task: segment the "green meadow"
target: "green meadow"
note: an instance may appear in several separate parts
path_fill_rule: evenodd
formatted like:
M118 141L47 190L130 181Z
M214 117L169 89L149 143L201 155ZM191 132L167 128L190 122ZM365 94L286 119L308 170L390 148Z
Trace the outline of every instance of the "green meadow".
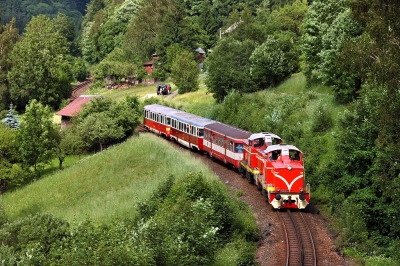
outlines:
M209 178L215 178L212 173L200 162L192 158L189 151L181 152L176 150L165 140L151 134L140 134L140 137L133 137L121 144L111 147L103 152L86 157L67 167L63 170L44 177L20 189L3 195L2 200L6 214L11 220L39 212L45 212L64 219L69 222L89 219L98 223L107 223L116 218L133 218L136 213L136 205L138 201L147 198L169 174L179 177L185 176L188 172L201 172Z

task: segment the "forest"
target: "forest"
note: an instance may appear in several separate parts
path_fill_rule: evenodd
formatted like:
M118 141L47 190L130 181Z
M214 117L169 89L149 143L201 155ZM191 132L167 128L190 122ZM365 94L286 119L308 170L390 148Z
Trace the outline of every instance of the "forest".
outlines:
M76 127L61 135L51 128L51 112L62 108L71 94L72 84L86 79L91 73L95 86L101 87L133 78L139 81L150 78L163 81L170 77L181 94L198 90L197 76L200 72L194 51L200 47L206 52L203 71L206 75L206 85L219 107L208 114L211 118L254 132L267 128L273 132L281 132L283 138L301 148L305 153L307 176L316 192L315 201L327 207L329 214L338 222L340 248L355 250L361 256L381 256L400 261L400 214L397 204L400 199L400 133L400 92L399 88L400 58L400 26L398 19L399 2L394 0L320 0L308 1L228 0L202 1L166 0L12 1L0 0L2 24L0 28L0 109L4 115L7 126L1 129L0 161L1 179L12 185L21 184L26 179L38 176L37 167L42 167L52 158L60 158L60 166L65 156L99 144L125 139L133 134L133 129L139 122L139 105L136 98L129 98L120 103L105 101L93 106L77 118ZM292 113L277 112L270 115L254 114L261 104L255 100L250 101L249 94L273 89L296 73L304 73L310 92L309 97L315 97L311 89L321 84L329 87L338 106L346 109L335 116L335 123L326 106L320 105L310 132L301 131L301 126L307 121L298 121L290 126L284 123L292 118ZM103 137L89 136L89 127L96 120L101 120L116 130ZM47 126L29 131L28 119L18 122L17 112L24 112L34 125L41 121ZM26 136L48 139L36 150L29 150ZM156 69L148 76L141 64L152 59L151 54L157 54ZM88 138L79 142L81 147L66 148L77 131ZM328 159L324 158L326 140L329 134L335 153ZM233 109L236 114L250 114L262 121L256 124L234 116ZM301 101L289 103L283 101L282 105L302 105Z

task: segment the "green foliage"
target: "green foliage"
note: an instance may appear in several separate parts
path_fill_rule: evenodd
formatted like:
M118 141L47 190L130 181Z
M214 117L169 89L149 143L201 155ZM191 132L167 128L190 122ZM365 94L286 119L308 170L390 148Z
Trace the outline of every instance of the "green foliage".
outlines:
M346 103L356 99L361 84L360 79L360 69L349 67L352 63L346 63L349 59L354 57L357 62L357 55L353 52L348 51L346 57L339 57L343 50L349 43L353 44L357 43L357 37L362 33L363 29L360 24L355 21L349 7L350 1L346 0L340 1L314 1L310 7L303 25L302 46L302 51L304 52L307 65L305 72L308 81L310 84L314 74L324 83L334 88L338 102Z
M71 21L73 21L75 27L79 28L82 22L86 7L90 0L75 0L61 1L57 0L41 1L35 1L17 0L11 1L5 0L1 0L0 5L2 8L2 22L9 21L14 18L16 19L16 27L22 32L25 27L29 22L32 17L42 14L52 18L56 17L60 13L67 15Z
M205 66L208 72L206 80L206 84L210 92L213 93L213 97L219 102L222 102L225 96L232 90L236 90L242 93L251 92L255 91L257 89L256 85L251 78L250 71L251 64L249 59L256 45L253 41L248 40L241 42L227 38L221 40L219 44L208 57L205 62Z
M101 151L103 148L103 144L111 143L115 141L121 140L133 134L135 129L140 123L141 112L139 110L140 105L137 97L126 97L125 99L117 103L108 98L97 98L93 100L83 108L74 122L83 141L88 148L98 144Z
M78 126L78 130L82 137L85 143L90 147L96 144L100 145L100 151L104 150L102 145L116 139L121 139L124 135L123 128L118 125L116 121L109 117L104 113L94 113L88 115Z
M142 6L140 1L128 0L119 5L115 3L106 4L102 1L92 1L88 8L88 12L85 17L84 27L81 40L82 54L87 61L91 63L96 63L100 62L111 52L116 48L123 46L124 36L128 26L139 10Z
M78 58L74 58L71 71L72 71L72 74L75 79L80 82L85 81L89 76L90 75L87 63L82 57L76 57Z
M225 186L209 174L202 174L199 170L197 174L189 173L176 178L172 175L162 180L157 179L159 185L148 199L137 204L140 214L136 220L132 206L132 193L127 193L123 199L130 201L130 211L124 212L123 217L118 217L110 223L101 225L89 220L75 220L70 227L65 221L46 214L32 215L6 223L0 230L0 236L4 243L0 249L0 255L4 261L24 260L33 264L47 265L55 261L61 265L81 264L122 265L187 265L192 263L196 265L210 265L221 260L226 260L226 256L216 256L223 250L226 255L236 251L235 258L229 261L250 265L254 258L255 242L258 238L258 228L248 206L244 203L231 197ZM110 180L114 179L116 183L125 178L126 167L121 168L121 173L115 165L128 160L130 164L150 166L156 162L162 165L162 160L168 155L176 152L175 161L179 163L179 157L184 157L183 162L188 163L187 156L183 156L177 151L169 151L154 158L149 157L149 152L157 148L163 153L159 142L152 136L145 141L135 138L135 145L142 141L140 151L134 148L135 157L129 156L118 162L113 157L125 149L132 153L133 147L118 146L114 152L105 151L103 164L111 159L114 168L112 173L118 175L118 178L112 178L104 184L104 191L107 191L107 201L111 199ZM76 194L82 187L86 196L77 195L77 199L81 204L88 193L87 181L92 179L87 173L87 165L84 170L86 174L76 186ZM72 182L70 173L65 174L71 178L60 178L56 183L57 195L63 194L64 184L70 188ZM143 191L141 182L146 182L145 188L149 186L149 174L133 185L139 194ZM131 186L141 176L136 173L131 175L132 181L122 180L119 188ZM100 181L98 173L94 173L95 177L89 191L96 190ZM53 205L76 196L70 194L67 187L66 198L57 200L51 199ZM153 207L144 211L140 208L147 205ZM98 161L103 154L89 159ZM49 197L53 197L53 191L49 190ZM35 188L46 186L45 182ZM120 195L123 190L119 190L115 193ZM192 165L188 169L198 169ZM101 172L110 167L107 165ZM73 209L79 208L76 204ZM94 195L98 200L98 194ZM86 213L88 209L82 209ZM159 173L154 175L160 177Z
M333 121L331 112L326 104L320 104L316 109L314 112L312 121L311 126L311 131L315 133L319 133L324 132L330 129L333 125Z
M51 135L54 130L52 122L52 113L51 109L35 100L32 100L26 107L26 111L20 125L20 128L17 133L16 140L18 149L20 153L20 156L24 164L28 167L33 166L35 173L39 165L40 169L43 165L49 162L53 155L52 150L53 146Z
M291 75L299 70L299 53L294 48L290 39L281 37L279 39L272 36L268 36L267 40L263 43L255 48L250 58L251 64L250 75L259 88L266 88L270 86L275 86Z
M215 252L221 244L228 243L230 238L236 233L251 241L258 239L257 230L254 226L254 220L247 222L240 215L245 210L240 210L239 201L236 202L228 198L226 193L221 188L221 184L207 181L199 174L189 173L184 179L180 179L174 184L169 180L157 190L147 202L139 204L140 208L145 207L138 225L142 229L138 239L141 243L145 243L154 250L156 265L186 265L190 264L203 265L210 265L215 259ZM252 257L239 256L242 260L255 259Z
M0 44L2 48L2 52L0 55L0 67L2 71L0 73L0 110L6 109L9 104L11 100L10 99L9 84L7 80L7 72L11 69L12 65L11 65L9 60L10 54L15 44L19 39L18 29L16 27L16 22L14 18L6 25L0 25Z
M341 228L342 226L341 234L338 240L338 244L341 246L347 246L358 247L362 244L366 243L368 237L368 233L366 225L362 217L362 210L361 206L357 205L357 203L349 200L344 202L342 207L339 211L340 223Z
M195 56L190 52L182 52L181 54L177 55L172 66L171 72L171 76L175 85L178 87L180 93L182 94L184 93L198 90L198 81L199 67L193 57Z
M53 250L54 247L61 246L68 234L69 227L68 223L49 214L37 214L35 215L25 217L12 222L5 223L0 230L0 236L2 240L3 249L0 249L0 257L8 259L10 254L6 254L9 252L12 254L11 258L14 257L19 261L25 261L34 265L38 265L45 261L47 256L56 258L62 254L58 254L57 250Z
M66 38L61 35L56 29L54 23L47 16L39 15L38 17L34 17L27 26L22 40L16 44L10 56L12 67L8 74L8 79L11 86L10 90L11 98L19 107L23 107L32 99L37 99L44 104L57 108L63 99L69 97L72 89L71 85L72 77L66 55L68 51Z
M99 82L104 80L110 85L118 83L121 79L125 79L125 81L131 80L138 75L138 67L134 63L127 61L123 50L119 48L115 48L112 52L108 54L106 58L99 63L96 67L94 71L94 80Z

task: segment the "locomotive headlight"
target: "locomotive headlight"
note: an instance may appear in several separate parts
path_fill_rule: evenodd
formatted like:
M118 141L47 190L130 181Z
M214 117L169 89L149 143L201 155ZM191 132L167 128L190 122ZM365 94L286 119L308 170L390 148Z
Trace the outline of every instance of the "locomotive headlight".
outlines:
M291 165L288 165L287 168L290 172L292 169Z
M301 201L305 200L305 195L304 194L300 194L299 196L300 200L303 200Z

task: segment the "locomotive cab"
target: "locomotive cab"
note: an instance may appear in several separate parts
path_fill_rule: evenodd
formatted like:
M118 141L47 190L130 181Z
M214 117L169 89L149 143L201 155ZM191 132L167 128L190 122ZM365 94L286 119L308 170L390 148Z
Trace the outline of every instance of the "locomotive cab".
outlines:
M263 164L264 165L265 158L264 150L271 145L280 143L282 141L279 136L268 132L262 132L253 134L249 137L245 143L243 151L243 160L240 162L238 170L242 173L248 178L251 183L257 183L257 177L264 172Z

